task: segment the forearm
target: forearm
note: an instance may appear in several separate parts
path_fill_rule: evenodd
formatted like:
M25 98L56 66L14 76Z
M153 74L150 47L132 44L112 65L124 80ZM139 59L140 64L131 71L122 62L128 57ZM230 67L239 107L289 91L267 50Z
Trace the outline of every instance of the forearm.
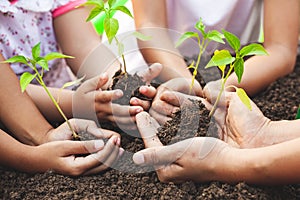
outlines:
M276 185L297 183L300 179L300 175L299 171L300 167L300 160L299 156L300 151L299 147L300 139L293 140L270 146L266 147L249 149L234 149L221 159L219 161L215 170L216 174L215 179L216 180L232 183L235 183L243 181L251 184L266 185Z
M64 120L62 116L49 97L45 90L41 86L30 84L26 90L26 91L34 102L35 104L48 121L57 122L63 122ZM64 89L62 90L58 88L48 88L51 94L53 95L54 99L59 101L58 103L67 118L72 118L72 97L74 92L73 91Z
M249 95L254 95L267 87L279 78L286 75L292 71L294 67L296 58L296 52L292 52L284 48L278 47L279 48L274 48L270 50L267 49L269 56L255 56L247 60L245 64L244 72L241 83L239 83L235 74L232 74L227 81L226 86L233 85L239 87L244 88Z

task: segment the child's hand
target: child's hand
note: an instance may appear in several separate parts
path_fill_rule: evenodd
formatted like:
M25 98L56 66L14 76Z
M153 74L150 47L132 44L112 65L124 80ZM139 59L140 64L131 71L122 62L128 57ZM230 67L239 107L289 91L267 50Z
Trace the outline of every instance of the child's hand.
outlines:
M33 152L29 154L34 158L28 161L30 162L34 161L38 162L30 165L31 167L27 169L23 169L24 171L33 172L44 172L48 170L52 170L57 173L74 176L93 174L101 172L107 169L113 165L116 160L120 157L124 150L120 148L120 138L116 136L112 136L107 142L106 144L101 140L79 141L56 141L43 144L36 147L31 147Z
M144 109L140 106L125 106L113 103L111 102L114 100L121 97L123 94L121 90L116 90L104 91L100 88L105 85L108 79L106 72L98 77L95 77L86 81L78 88L73 97L73 117L91 119L95 121L110 122L114 124L118 124L118 126L127 129L131 129L135 127L135 115Z

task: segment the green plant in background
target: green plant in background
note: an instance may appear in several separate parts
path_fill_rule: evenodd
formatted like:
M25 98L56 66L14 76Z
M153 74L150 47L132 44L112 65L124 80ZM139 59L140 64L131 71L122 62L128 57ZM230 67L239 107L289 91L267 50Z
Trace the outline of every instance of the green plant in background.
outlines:
M22 55L17 55L6 60L2 62L5 63L22 63L26 65L31 68L34 72L33 74L29 73L30 72L25 72L21 75L20 80L21 91L24 92L29 84L35 79L44 89L55 106L63 118L66 122L69 128L72 132L73 139L75 140L79 140L79 135L75 132L70 123L68 119L62 110L59 105L58 100L55 99L47 87L44 81L43 80L44 71L48 71L49 69L48 65L48 61L56 59L67 58L74 58L74 57L66 55L56 52L52 52L44 56L45 57L40 56L40 43L37 43L32 49L32 58L29 58ZM78 83L82 80L82 78L72 82L65 83L62 88L65 88L74 85ZM41 66L41 72L37 69L37 65Z
M220 100L222 94L225 89L225 84L233 69L238 78L238 82L241 82L244 69L244 56L261 55L267 55L266 51L262 45L254 43L255 44L250 44L242 48L241 47L239 38L233 34L227 31L223 30L222 33L215 30L207 31L206 33L205 28L206 28L201 19L196 23L195 28L201 33L195 32L187 32L182 35L176 43L176 47L182 44L186 39L191 38L196 38L198 42L199 50L196 65L193 61L192 63L188 68L194 69L192 80L190 87L190 93L194 85L194 81L196 77L201 59L201 57L205 51L209 43L213 41L224 44L226 43L223 41L224 37L229 46L235 51L235 57L231 55L230 50L216 50L212 58L207 64L204 68L208 68L216 66L220 69L222 73L221 82L221 88L217 98L209 115L212 116L214 113ZM234 88L242 102L251 110L250 100L246 93L242 88L238 88L234 86L227 86ZM227 72L225 69L229 64L229 69ZM200 34L202 35L202 39L200 38Z
M262 45L254 43L248 45L241 48L241 46L239 38L233 34L227 31L223 30L223 34L227 42L234 51L235 55L236 56L232 56L229 50L216 50L212 58L207 64L204 68L208 68L216 66L220 69L222 73L221 82L221 88L215 103L210 113L210 117L214 113L218 103L220 100L222 94L225 89L225 84L228 78L233 70L236 75L240 84L244 70L244 60L245 56L262 55L267 55L266 51ZM237 94L242 102L251 110L250 100L246 93L242 88L238 88L234 86L227 86L232 87L236 90ZM226 73L226 66L229 66L229 69Z
M297 111L296 119L300 119L300 104Z
M118 52L119 56L121 56L123 62L124 72L127 76L126 61L125 63L124 49L124 45L121 40L120 42L116 36L119 29L119 21L115 18L113 16L116 11L120 11L124 13L130 17L133 18L133 16L130 11L127 7L118 3L118 0L108 0L108 4L105 4L103 0L87 0L86 2L80 5L81 6L93 6L93 8L90 13L86 20L87 22L92 20L101 14L104 14L103 18L103 23L104 31L107 37L110 44L111 44L113 40L115 40L117 44L118 48ZM150 39L150 37L142 34L138 32L133 32L133 34L136 38L144 41Z
M201 17L198 22L195 24L195 28L201 33L196 32L192 32L192 31L184 33L179 39L176 43L176 47L180 46L186 39L192 38L196 38L198 43L199 51L197 58L196 65L194 61L188 67L189 69L193 69L193 73L192 80L190 87L190 93L191 93L197 73L198 73L198 68L201 61L201 58L207 47L210 42L213 41L224 44L225 42L223 41L224 35L219 32L215 30L208 31L206 32L205 28L206 28L202 21ZM202 39L200 35L200 33L202 35Z

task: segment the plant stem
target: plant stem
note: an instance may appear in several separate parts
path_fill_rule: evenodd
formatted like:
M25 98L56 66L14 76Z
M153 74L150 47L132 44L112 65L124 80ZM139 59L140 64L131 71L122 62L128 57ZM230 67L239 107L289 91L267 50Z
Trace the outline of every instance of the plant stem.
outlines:
M42 77L37 70L35 70L38 77L38 80L36 77L36 79L39 83L44 89L59 112L66 122L68 126L72 133L73 137L73 139L77 140L78 138L79 140L79 135L75 132L68 119L65 115L64 113L55 99L51 93L48 89L42 78Z
M122 57L124 70L125 76L127 76L127 70L126 66L125 57L123 53L121 56Z

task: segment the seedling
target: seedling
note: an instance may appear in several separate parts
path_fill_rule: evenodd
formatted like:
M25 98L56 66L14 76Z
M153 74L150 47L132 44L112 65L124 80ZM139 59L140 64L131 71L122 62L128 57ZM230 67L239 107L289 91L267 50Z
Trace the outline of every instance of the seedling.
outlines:
M238 37L231 33L227 31L223 30L224 36L227 42L234 51L235 53L235 57L232 56L229 50L216 50L212 58L207 64L204 68L208 68L216 66L220 69L222 73L221 82L221 88L217 98L210 113L211 117L214 113L220 100L222 94L225 89L225 85L227 80L233 69L238 79L238 83L241 83L242 77L244 70L244 60L245 56L262 55L267 55L266 51L262 45L254 43L248 45L241 48L240 41ZM242 88L238 88L234 86L227 86L229 87L233 87L236 91L240 99L246 107L252 110L249 98L246 93ZM229 69L226 73L225 69L229 64Z
M235 57L232 56L229 50L216 50L212 58L207 64L204 68L208 68L216 66L220 69L222 73L221 82L221 88L216 100L211 111L210 112L209 116L212 116L214 113L220 100L222 94L225 89L225 85L228 78L233 69L238 78L238 82L241 82L244 69L244 57L254 55L267 55L267 53L263 46L259 44L250 44L242 48L241 47L239 38L233 34L227 31L223 30L222 33L215 30L210 31L206 32L205 29L206 28L201 19L196 23L195 28L201 33L195 32L187 32L182 35L176 44L176 47L182 44L186 39L191 38L196 38L198 42L199 50L198 59L197 57L196 65L194 65L194 61L188 68L194 69L193 73L192 82L190 86L190 93L194 85L194 81L197 74L199 63L200 65L201 58L207 47L210 42L213 41L224 44L223 37L226 41L235 52ZM250 100L246 93L242 88L238 88L234 86L227 86L234 88L242 102L251 110ZM229 65L229 69L226 73L226 66ZM202 35L202 39L200 39L200 34Z
M48 65L48 61L56 59L67 58L74 58L74 57L66 55L56 52L52 52L43 57L41 56L40 55L40 43L37 43L32 49L32 58L29 58L22 55L18 55L10 58L2 62L5 63L22 63L26 65L31 68L34 72L33 74L29 73L30 72L25 72L21 75L20 80L21 91L24 92L29 84L35 79L44 89L55 106L63 118L66 122L69 128L72 132L72 135L74 140L78 140L80 139L79 135L75 132L70 123L68 119L62 110L59 105L58 100L55 99L47 87L43 80L44 71L48 71L49 69ZM63 87L62 88L68 87L76 84L82 80L83 79L78 79L78 80L71 82L65 83ZM37 65L41 66L41 72L37 69Z
M219 32L215 30L207 31L206 33L205 29L205 25L203 23L201 17L200 20L196 23L195 28L201 33L197 32L192 32L192 31L184 33L179 39L176 44L176 47L180 46L186 39L192 38L196 38L199 49L199 52L197 58L196 65L194 61L188 66L189 69L193 69L193 72L192 81L190 85L190 93L192 91L197 73L198 73L198 68L201 61L202 56L210 42L213 41L224 44L225 42L223 41L224 35ZM200 33L202 35L202 39L200 35Z
M125 62L124 49L124 45L116 36L119 29L119 22L115 17L114 19L113 15L116 11L120 11L124 13L130 17L133 18L132 14L126 6L120 5L117 4L117 0L108 0L108 4L105 4L103 0L87 0L86 2L80 5L81 6L93 6L93 8L90 13L86 20L87 22L90 21L99 15L104 13L104 18L103 23L104 31L108 39L110 45L114 39L118 47L118 52L119 56L121 56L123 62L124 72L127 77L126 60ZM133 35L137 38L144 41L150 39L150 37L142 34L138 32L133 32Z

